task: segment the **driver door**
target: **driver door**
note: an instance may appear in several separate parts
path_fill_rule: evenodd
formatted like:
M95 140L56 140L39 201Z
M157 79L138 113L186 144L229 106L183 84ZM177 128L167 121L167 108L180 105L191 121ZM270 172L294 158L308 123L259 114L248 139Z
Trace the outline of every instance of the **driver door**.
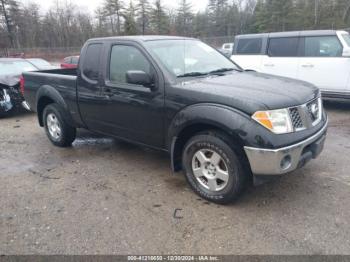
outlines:
M108 51L109 55L108 66L103 85L104 102L101 106L100 117L101 126L103 127L103 132L151 146L159 148L163 147L163 130L164 88L162 79L146 53L136 45L130 44L113 44ZM127 83L126 76L127 72L136 70L143 71L150 75L154 82L154 87L151 88L140 85L131 84Z

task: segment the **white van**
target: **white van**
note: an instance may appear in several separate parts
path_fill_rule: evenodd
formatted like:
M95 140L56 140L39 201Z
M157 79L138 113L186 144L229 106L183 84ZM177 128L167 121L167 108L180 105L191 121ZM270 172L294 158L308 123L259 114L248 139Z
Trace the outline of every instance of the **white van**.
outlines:
M245 35L236 36L233 54L231 59L245 69L303 80L312 83L320 88L324 97L337 98L350 98L350 37L347 31L339 31L328 30L324 31L308 31Z

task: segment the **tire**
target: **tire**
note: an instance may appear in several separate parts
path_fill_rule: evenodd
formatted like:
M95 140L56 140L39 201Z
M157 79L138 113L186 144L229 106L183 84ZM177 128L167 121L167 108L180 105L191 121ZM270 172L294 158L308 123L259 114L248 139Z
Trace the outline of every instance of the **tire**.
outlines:
M63 116L64 116L64 112L59 105L54 103L55 104L50 104L46 106L43 112L43 117L44 127L47 135L49 139L55 146L62 147L67 147L71 146L76 137L76 129L67 123Z
M243 157L236 153L240 150L235 149L229 138L225 134L215 131L209 131L197 135L191 138L187 143L184 148L182 160L186 178L191 187L198 195L207 200L219 204L227 204L231 203L239 197L245 188L249 172L245 172Z

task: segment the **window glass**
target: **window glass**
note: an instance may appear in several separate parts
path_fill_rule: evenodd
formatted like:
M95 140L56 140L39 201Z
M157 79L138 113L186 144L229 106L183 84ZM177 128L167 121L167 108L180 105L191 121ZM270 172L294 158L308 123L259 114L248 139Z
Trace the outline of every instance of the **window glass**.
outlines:
M239 70L239 68L230 60L213 48L202 42L197 40L161 40L157 41L150 41L145 43L145 44L152 55L160 61L167 69L171 73L176 77L183 77L189 74L207 74L215 70L226 69Z
M298 55L298 40L300 40L296 37L288 37L284 38L271 38L269 42L268 55L272 57L297 57Z
M346 33L342 34L343 39L344 39L349 47L350 47L350 35L348 34L344 34Z
M66 57L65 59L64 57L64 63L70 63L71 62L71 58L70 57Z
M240 39L238 43L237 50L237 54L259 54L261 53L262 45L262 39L260 38L254 38L250 39Z
M127 83L126 79L126 75L128 71L142 71L152 76L151 69L151 65L141 52L137 48L130 46L116 45L112 47L110 66L110 80L115 83Z
M98 80L100 55L102 48L102 44L92 44L88 46L87 51L84 58L83 70L83 74L88 78L92 80Z
M322 36L318 37L305 37L305 53L304 53L306 57L337 57L342 56L342 47L337 37L335 36Z

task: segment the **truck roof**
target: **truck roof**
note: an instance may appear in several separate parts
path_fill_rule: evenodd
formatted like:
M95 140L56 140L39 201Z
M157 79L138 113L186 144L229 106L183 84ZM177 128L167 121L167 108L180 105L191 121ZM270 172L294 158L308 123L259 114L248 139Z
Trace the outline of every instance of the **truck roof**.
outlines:
M115 36L111 37L93 38L88 40L88 42L93 41L111 40L109 41L117 40L123 40L127 41L127 40L131 41L144 42L149 41L168 40L184 40L195 39L193 38L184 37L178 36L174 36L154 35L133 35L131 36Z
M338 31L336 30L312 30L308 31L297 31L281 32L267 33L257 34L237 35L236 38L249 38L253 37L272 38L294 37L299 36L325 36L336 35Z

